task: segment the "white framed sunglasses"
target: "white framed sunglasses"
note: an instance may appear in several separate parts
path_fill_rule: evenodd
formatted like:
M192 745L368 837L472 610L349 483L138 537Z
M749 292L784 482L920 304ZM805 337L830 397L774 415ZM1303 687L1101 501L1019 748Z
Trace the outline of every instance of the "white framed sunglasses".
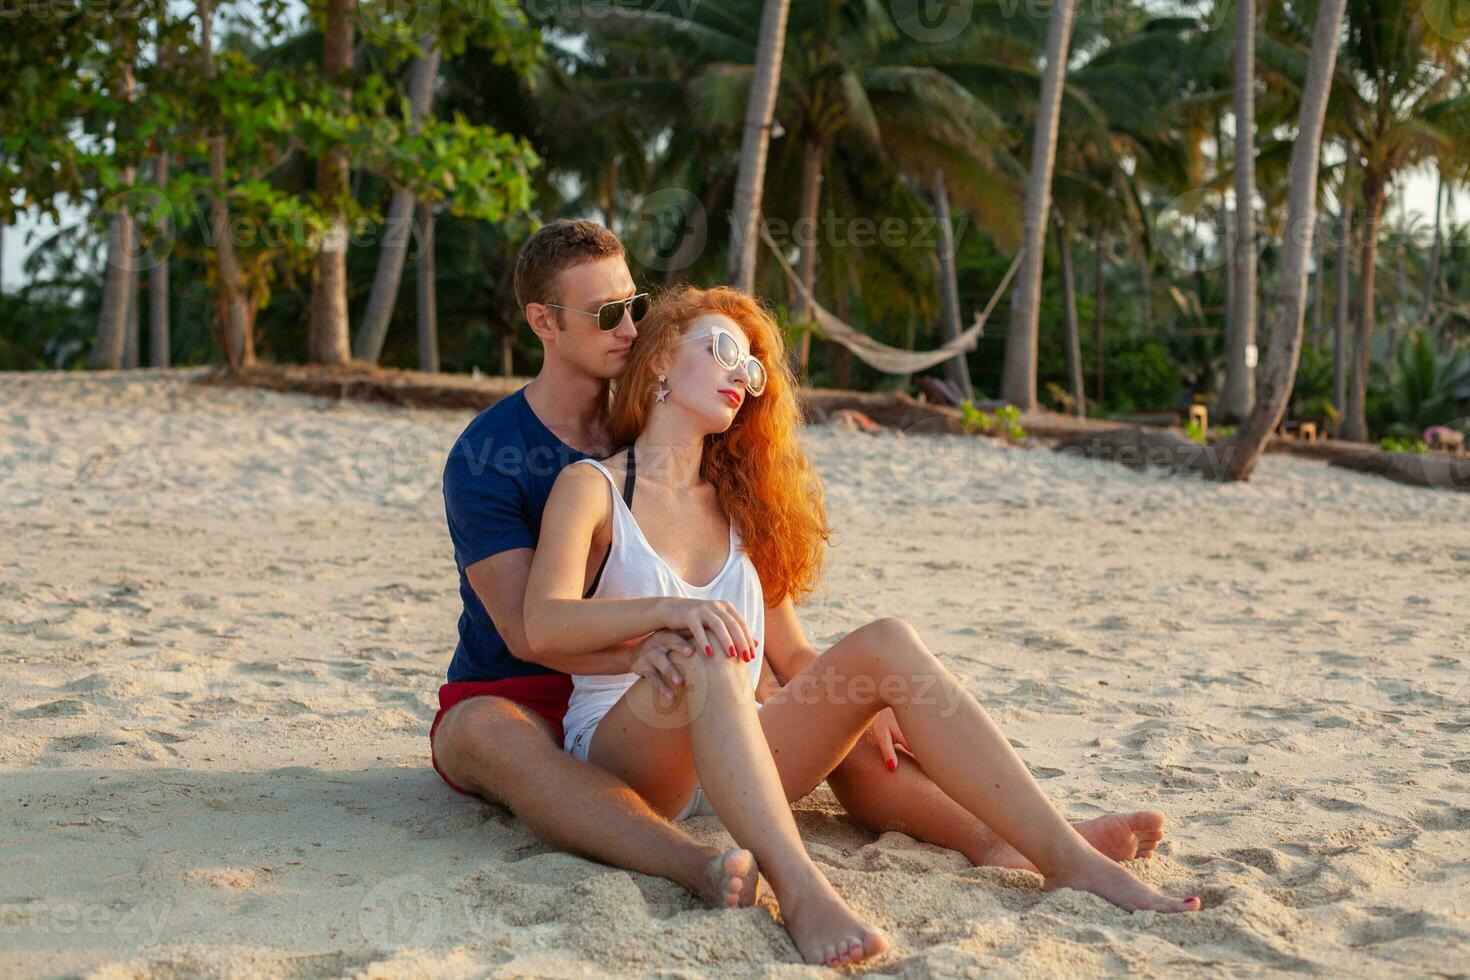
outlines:
M733 334L722 326L711 326L708 336L711 352L719 364L730 371L745 366L747 375L746 389L752 397L761 395L767 387L768 375L763 363L753 355L741 350L739 342ZM681 343L689 343L706 339L702 334L684 339Z

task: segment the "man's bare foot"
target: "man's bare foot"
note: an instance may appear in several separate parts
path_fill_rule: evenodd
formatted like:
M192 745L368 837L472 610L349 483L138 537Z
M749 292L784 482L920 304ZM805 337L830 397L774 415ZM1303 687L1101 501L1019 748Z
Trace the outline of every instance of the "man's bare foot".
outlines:
M1147 910L1162 912L1192 912L1201 909L1201 901L1197 896L1182 900L1170 898L1140 880L1121 865L1095 854L1074 868L1046 877L1044 888L1048 890L1071 888L1091 892L1126 910L1132 911Z
M1128 813L1112 814L1073 824L1078 832L1101 854L1115 861L1151 858L1164 834L1165 815L1158 811L1139 811ZM1036 866L1003 840L995 837L995 842L975 864L979 866L1003 867L1036 872Z
M754 856L749 850L734 848L711 859L706 868L706 885L701 891L701 895L712 906L718 908L742 908L754 905L758 892L759 874Z
M778 895L782 916L789 934L806 963L814 965L845 966L879 955L889 947L885 936L876 928L859 919L824 878L819 878L805 894Z

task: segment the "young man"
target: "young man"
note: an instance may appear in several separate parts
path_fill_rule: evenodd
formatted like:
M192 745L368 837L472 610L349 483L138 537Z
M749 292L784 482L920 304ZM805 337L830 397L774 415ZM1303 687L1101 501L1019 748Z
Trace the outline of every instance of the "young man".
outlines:
M457 441L444 468L445 505L463 599L459 641L430 734L433 765L452 788L507 806L548 844L620 867L669 878L718 906L749 905L756 897L757 872L750 852L704 846L654 813L635 792L617 778L563 752L562 722L571 688L570 674L660 673L672 683L684 637L665 631L575 658L534 660L524 639L522 612L526 583L546 501L559 471L579 458L610 455L604 424L609 382L623 371L647 299L637 293L620 243L608 229L587 221L556 221L534 234L520 254L515 274L516 297L546 353L541 371L530 384L476 416ZM934 785L911 758L898 765L896 726L882 717L827 781L853 818L877 830L900 830L920 839L963 852L973 863L1029 868L1024 859ZM1161 813L1106 816L1078 827L1104 853L1116 859L1149 856L1163 833ZM780 680L768 677L757 697L764 698ZM802 665L819 654L809 649Z

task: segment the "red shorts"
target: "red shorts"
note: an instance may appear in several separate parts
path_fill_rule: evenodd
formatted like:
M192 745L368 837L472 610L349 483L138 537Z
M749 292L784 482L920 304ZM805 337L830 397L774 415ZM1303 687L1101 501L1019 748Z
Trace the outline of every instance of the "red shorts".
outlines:
M450 682L442 685L439 690L440 706L433 721L429 735L431 744L431 760L436 771L453 790L468 795L475 795L453 783L444 773L433 754L433 740L435 732L445 714L459 702L475 697L492 696L504 698L538 715L547 721L559 746L564 738L562 722L568 708L568 703L573 687L571 676L557 673L507 678L495 681Z

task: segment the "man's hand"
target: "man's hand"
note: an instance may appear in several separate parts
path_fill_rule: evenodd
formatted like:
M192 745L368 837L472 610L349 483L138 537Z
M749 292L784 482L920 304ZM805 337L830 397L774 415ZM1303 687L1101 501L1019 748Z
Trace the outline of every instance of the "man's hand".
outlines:
M897 756L895 745L900 745L907 750L909 747L891 708L885 708L875 716L869 728L877 740L879 748L887 766L891 771L897 769Z
M692 656L695 649L688 639L679 633L668 630L659 630L650 634L638 643L633 652L630 672L649 679L658 691L661 699L666 703L673 703L676 688L683 686L683 679L674 661L676 655Z

